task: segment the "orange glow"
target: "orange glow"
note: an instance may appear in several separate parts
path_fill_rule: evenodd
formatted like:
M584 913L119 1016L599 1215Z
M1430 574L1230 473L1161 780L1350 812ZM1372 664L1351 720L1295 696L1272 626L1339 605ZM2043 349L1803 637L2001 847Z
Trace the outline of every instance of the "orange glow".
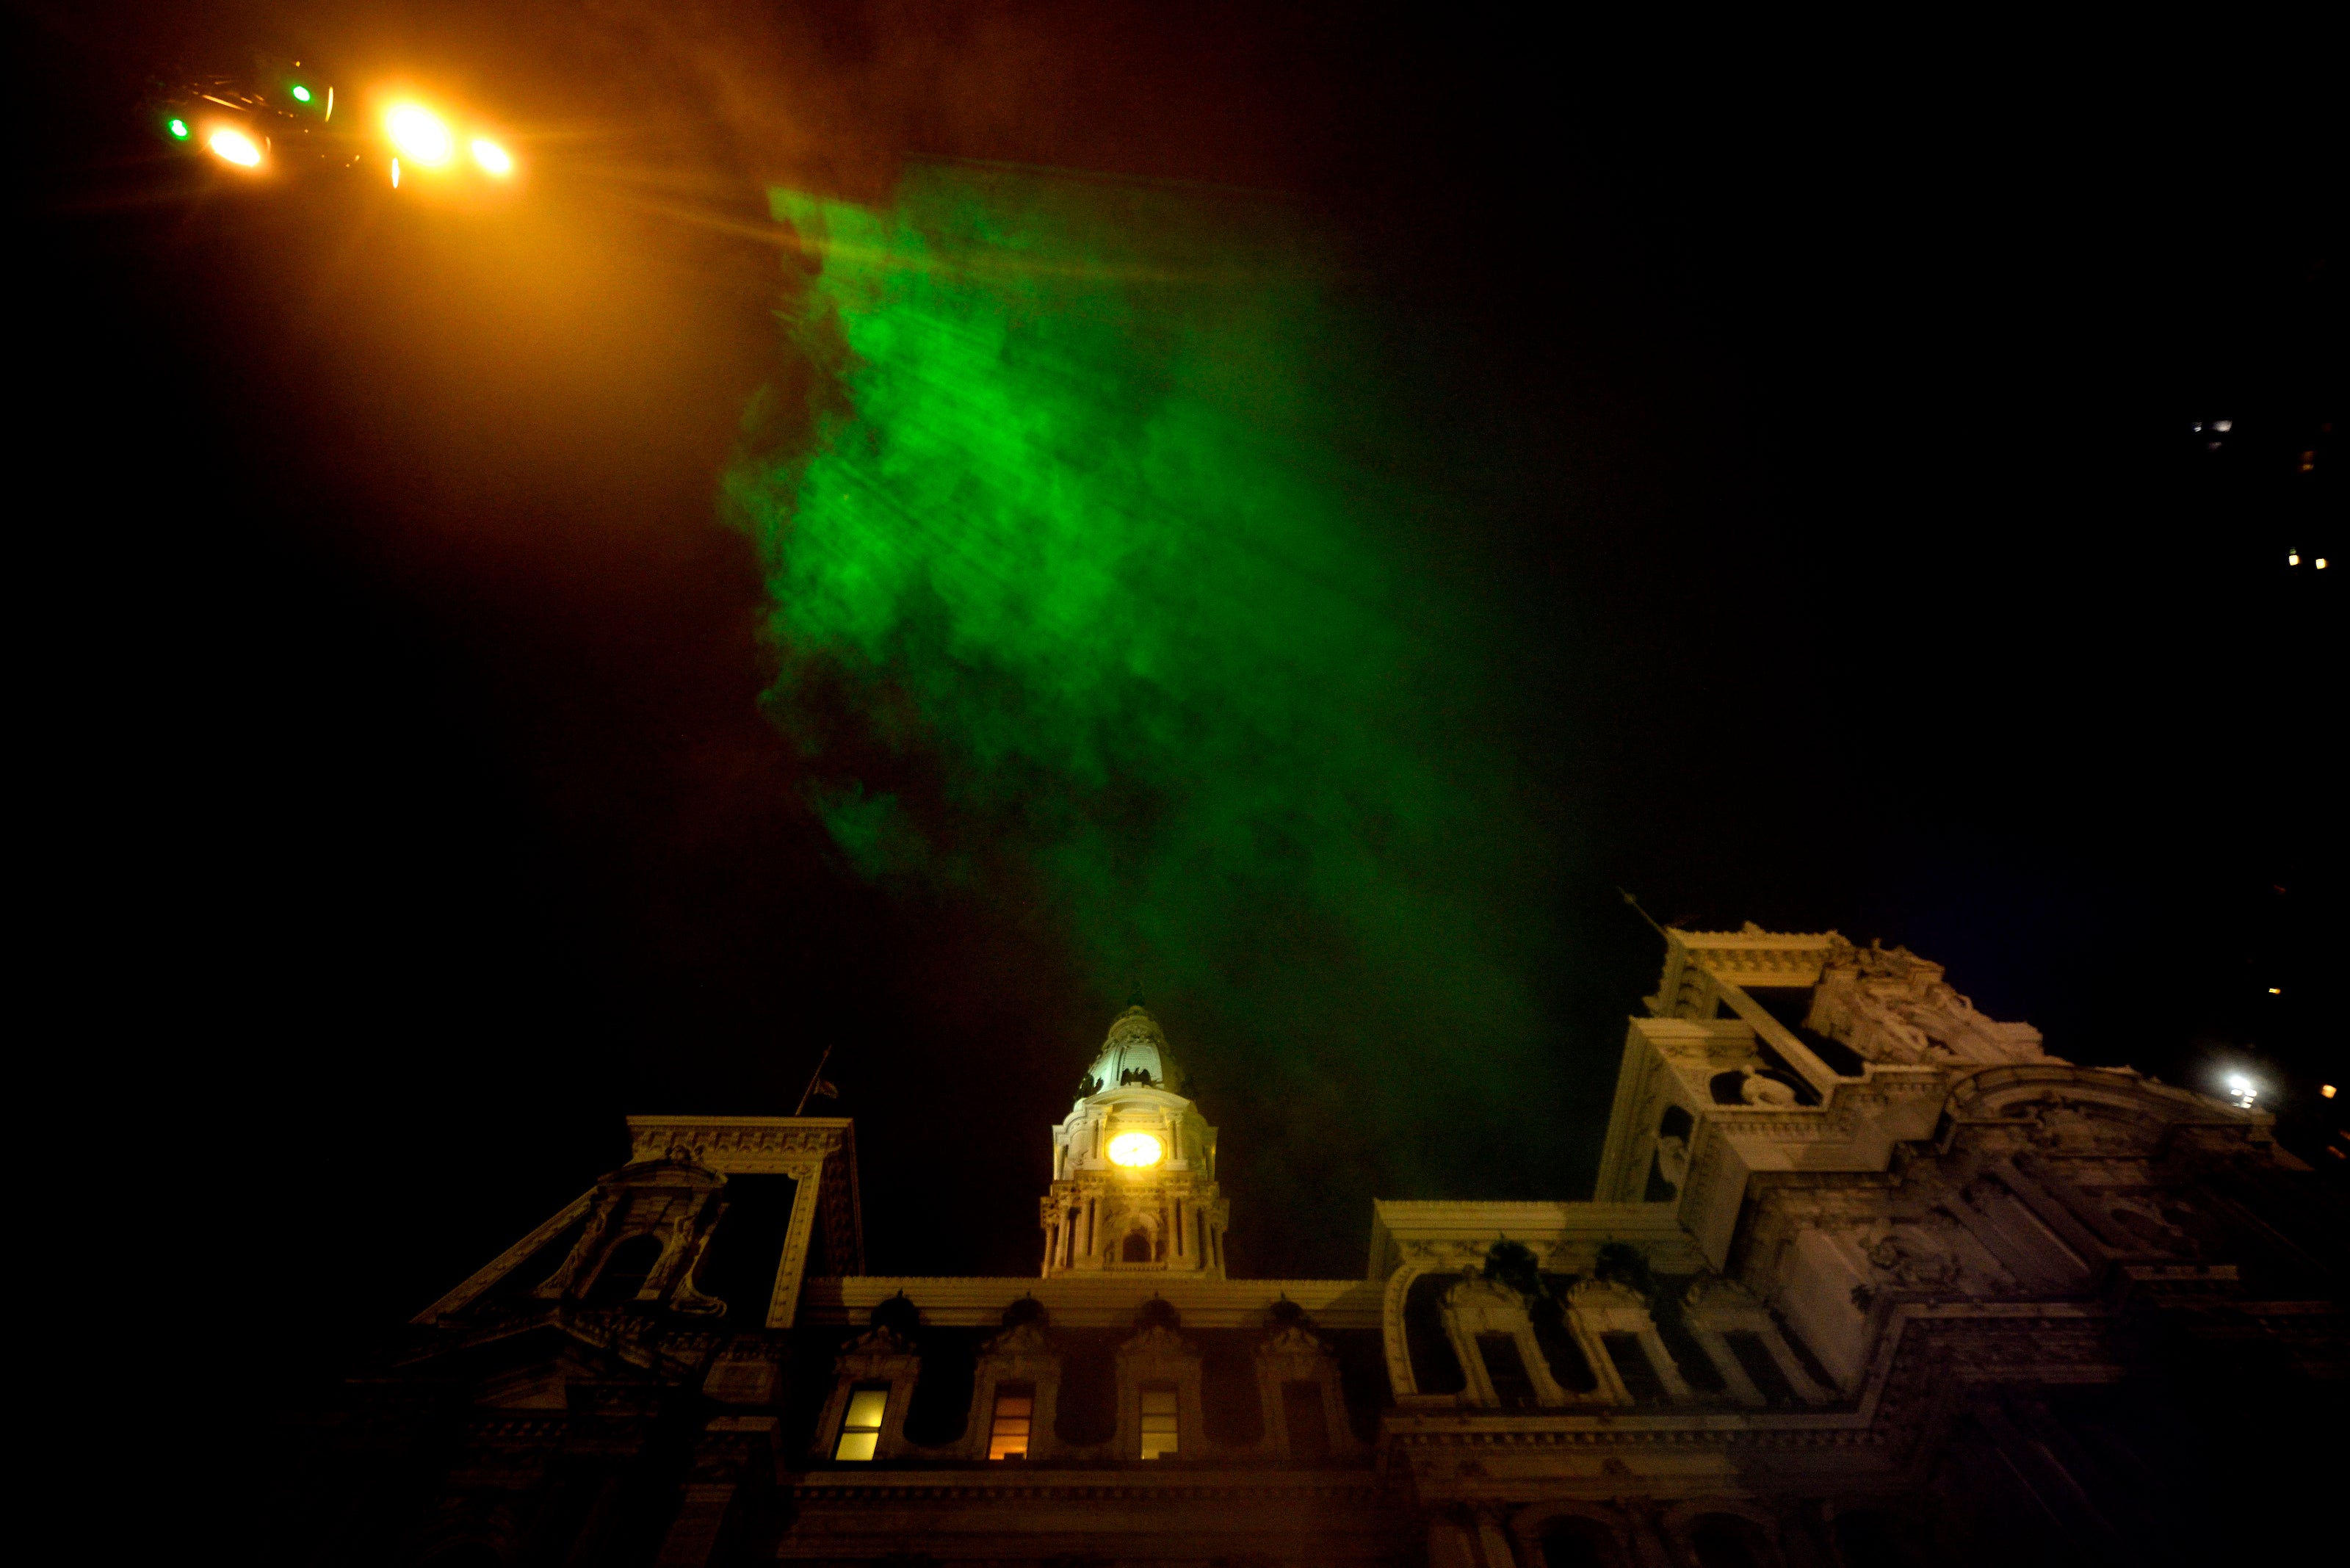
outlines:
M511 156L502 148L495 143L484 139L474 139L471 144L471 150L477 163L486 173L495 177L504 177L512 172L514 165Z
M454 139L447 125L437 116L421 106L410 104L394 108L386 118L386 130L397 150L415 163L429 168L448 161L454 151Z
M249 169L258 167L262 160L261 151L248 137L237 130L224 128L213 131L208 139L207 145L213 153L226 161Z

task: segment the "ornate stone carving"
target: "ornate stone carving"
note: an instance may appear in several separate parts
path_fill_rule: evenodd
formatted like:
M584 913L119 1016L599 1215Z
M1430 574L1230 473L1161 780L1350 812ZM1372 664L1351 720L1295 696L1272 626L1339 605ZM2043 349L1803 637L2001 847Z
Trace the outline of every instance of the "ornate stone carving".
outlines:
M1925 1241L1914 1232L1908 1234L1888 1234L1877 1241L1867 1252L1868 1263L1890 1282L1905 1288L1944 1289L1952 1286L1960 1276L1959 1265L1947 1251Z
M1943 967L1919 959L1904 949L1857 948L1840 942L1824 963L1811 1008L1810 1025L1845 1044L1867 1060L1901 1064L1947 1063L1977 1064L2042 1060L2039 1033L2025 1024L2002 1023L1987 1018L1944 980Z
M1684 1306L1694 1309L1717 1307L1727 1308L1760 1308L1761 1303L1752 1292L1738 1281L1716 1275L1701 1275L1692 1280L1682 1294Z

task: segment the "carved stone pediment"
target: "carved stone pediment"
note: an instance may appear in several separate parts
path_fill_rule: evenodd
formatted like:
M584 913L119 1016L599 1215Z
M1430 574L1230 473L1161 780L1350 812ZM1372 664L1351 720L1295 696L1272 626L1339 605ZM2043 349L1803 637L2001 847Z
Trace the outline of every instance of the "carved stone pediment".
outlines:
M1055 1348L1050 1335L1041 1323L1028 1322L1007 1327L985 1342L981 1348L980 1354L984 1356L1004 1358L1045 1356L1055 1354Z
M1692 1281L1683 1294L1684 1306L1692 1309L1715 1308L1758 1308L1762 1304L1752 1291L1738 1281L1717 1275L1703 1275Z
M1487 1307L1523 1308L1525 1302L1519 1293L1502 1282L1473 1275L1451 1287L1444 1297L1444 1305L1453 1308Z
M1630 1287L1614 1280L1588 1279L1576 1282L1567 1293L1568 1304L1575 1309L1589 1311L1625 1309L1646 1311L1647 1303Z
M1331 1355L1327 1345L1313 1331L1300 1324L1289 1324L1275 1330L1263 1343L1260 1354Z
M918 1358L917 1349L910 1340L886 1325L878 1325L843 1345L836 1360L836 1374L846 1376L874 1377L887 1376L896 1364L910 1363Z
M1118 1355L1122 1358L1144 1358L1168 1360L1199 1360L1201 1352L1175 1330L1163 1324L1154 1324L1144 1327L1118 1346Z

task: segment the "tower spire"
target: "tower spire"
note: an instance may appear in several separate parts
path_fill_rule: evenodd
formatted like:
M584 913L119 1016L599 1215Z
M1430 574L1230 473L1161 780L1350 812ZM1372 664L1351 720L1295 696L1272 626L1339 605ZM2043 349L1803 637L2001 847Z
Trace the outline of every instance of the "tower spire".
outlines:
M1115 1018L1067 1115L1054 1131L1054 1180L1039 1209L1046 1245L1043 1274L1149 1271L1222 1279L1228 1210L1214 1179L1216 1133L1184 1093L1185 1080L1159 1024L1142 1004L1138 998Z

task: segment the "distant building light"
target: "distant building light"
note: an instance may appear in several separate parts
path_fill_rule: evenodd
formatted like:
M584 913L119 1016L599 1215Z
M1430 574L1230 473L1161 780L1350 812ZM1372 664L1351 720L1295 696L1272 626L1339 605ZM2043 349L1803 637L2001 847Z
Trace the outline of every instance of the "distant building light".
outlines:
M2273 995L2281 995L2281 988L2275 987L2269 987L2268 993Z
M2211 428L2218 431L2224 432L2230 431L2232 427L2232 420L2219 420L2212 422Z
M2297 566L2300 563L2300 557L2297 551L2288 551L2288 566Z
M2329 1084L2321 1086L2322 1096L2329 1099L2336 1096L2336 1086Z
M2322 556L2314 559L2314 566L2315 569L2322 570L2327 568L2328 563L2326 558Z

